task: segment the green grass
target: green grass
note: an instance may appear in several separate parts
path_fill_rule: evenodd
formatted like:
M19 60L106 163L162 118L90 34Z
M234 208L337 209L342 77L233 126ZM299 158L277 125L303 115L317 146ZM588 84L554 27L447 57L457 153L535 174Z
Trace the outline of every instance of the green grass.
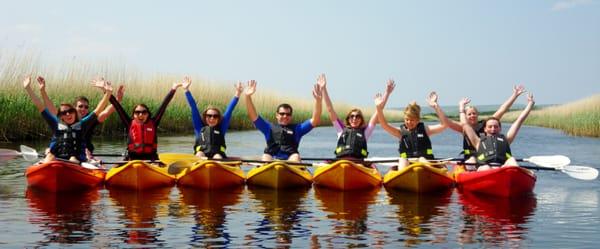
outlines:
M121 84L125 85L125 94L122 104L126 111L130 112L135 104L144 103L155 113L173 83L182 79L184 75L161 74L143 75L127 66L117 66L110 64L75 62L53 67L45 67L33 56L9 56L0 53L0 141L6 142L35 139L47 139L51 135L44 120L31 102L22 86L23 77L29 74L33 76L42 75L46 80L48 94L56 106L62 102L72 103L75 97L82 95L89 97L92 110L101 98L101 90L91 87L89 81L101 74L115 86ZM307 98L291 98L263 89L259 88L253 98L257 111L266 118L273 121L276 106L283 102L291 104L294 109L294 120L299 122L311 117L314 101L307 88ZM233 82L210 82L192 74L193 83L190 89L201 111L208 105L214 105L224 111L234 92ZM159 130L160 134L193 134L193 126L189 107L184 95L184 90L180 88L168 108L160 124ZM253 129L253 125L247 115L243 95L233 113L229 129L237 130ZM96 133L101 136L124 136L124 129L116 113L97 128ZM336 104L335 108L341 116L353 107L348 104ZM388 111L385 116L391 120L401 120L401 111ZM321 125L331 125L324 106ZM37 82L32 82L34 91L39 94ZM364 109L366 115L373 113L374 109Z

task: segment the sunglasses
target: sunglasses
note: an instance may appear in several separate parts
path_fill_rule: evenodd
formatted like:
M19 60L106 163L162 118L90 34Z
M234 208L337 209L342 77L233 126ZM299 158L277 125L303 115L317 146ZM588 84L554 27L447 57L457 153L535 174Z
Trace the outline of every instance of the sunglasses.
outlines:
M213 118L217 119L221 117L220 116L219 114L206 114L205 117L208 118Z
M277 113L281 116L290 116L293 114L286 112L279 112Z
M78 105L77 108L85 109L89 109L89 106L87 105Z
M134 115L143 115L148 114L148 111L146 110L138 111L137 109L135 112L134 110Z
M358 115L353 114L349 115L350 120L351 119L355 119L360 118L362 119L362 115Z
M58 116L63 116L69 114L75 114L76 112L76 110L71 108L71 109L66 110L58 112Z

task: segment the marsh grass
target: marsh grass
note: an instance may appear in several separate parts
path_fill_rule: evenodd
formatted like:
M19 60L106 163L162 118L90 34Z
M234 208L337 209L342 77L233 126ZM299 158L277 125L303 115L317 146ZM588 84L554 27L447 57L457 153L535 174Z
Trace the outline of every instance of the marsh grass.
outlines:
M0 53L0 140L5 142L18 140L48 138L51 134L46 124L23 89L22 82L25 76L29 74L33 77L40 75L46 79L46 91L56 106L61 103L72 103L77 96L83 95L89 97L91 112L102 96L100 89L91 87L90 81L100 75L112 82L115 88L122 83L125 87L125 94L122 104L126 111L130 112L135 104L144 103L149 106L151 111L155 112L170 89L173 83L181 80L184 75L159 74L143 75L137 70L126 65L118 66L113 63L94 63L74 61L57 66L45 67L36 56L12 56ZM299 122L311 118L314 101L311 94L311 84L307 84L306 98L291 98L262 88L259 81L257 93L252 97L258 112L267 119L273 121L276 106L284 102L291 104L294 109L294 121ZM193 83L190 89L201 111L210 104L224 110L234 94L234 82L213 82L192 75ZM159 133L164 134L193 134L193 126L189 107L184 95L184 90L180 88L168 108L159 126ZM246 111L244 97L242 96L232 116L230 129L234 130L253 129L253 124L249 119ZM102 124L95 129L96 135L107 136L125 136L125 130L116 114L113 114ZM335 107L339 114L346 113L353 106L337 103ZM400 112L390 111L385 113L390 120L399 120L401 116ZM331 125L324 107L321 125ZM32 83L35 92L39 94L37 82ZM372 114L374 109L364 109L366 114Z
M561 105L547 107L537 110L533 110L525 122L525 124L560 129L570 135L581 136L600 137L600 93L574 102ZM507 121L513 121L519 115L520 111L513 111L504 116Z

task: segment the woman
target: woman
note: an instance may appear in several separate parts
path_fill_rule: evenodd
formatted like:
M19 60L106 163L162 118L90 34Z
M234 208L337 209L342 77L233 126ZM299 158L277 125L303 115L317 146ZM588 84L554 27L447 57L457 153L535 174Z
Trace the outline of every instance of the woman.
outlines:
M200 114L196 102L189 90L191 83L192 83L190 77L185 77L183 83L183 87L185 91L186 98L191 109L192 118L195 132L195 138L194 152L196 156L205 159L207 158L220 159L226 158L226 150L225 135L228 129L231 116L234 109L238 102L243 89L242 83L238 82L235 86L235 93L223 116L221 116L221 112L217 107L209 106Z
M479 120L479 113L477 109L472 106L466 106L470 103L470 99L464 97L459 103L459 114L465 112L468 124L480 135L484 134L484 129L483 120ZM525 90L522 85L518 85L513 87L513 93L498 109L492 116L493 117L498 120L500 120L504 114L508 111L514 102ZM463 134L463 152L465 159L471 158L474 154L476 150L474 146L470 144L469 140L466 135L464 135L462 123L454 121L450 121L449 128L455 131Z
M366 124L361 110L356 108L349 111L345 118L345 122L341 121L334 109L326 87L326 78L324 74L322 74L318 77L317 82L321 89L328 113L333 126L336 130L338 139L335 152L336 158L346 158L363 159L368 156L367 143L368 138L370 137L377 123L377 110L373 115L367 124ZM392 79L388 80L384 98L384 105L396 85Z
M441 123L433 125L426 125L420 121L420 106L413 101L405 108L404 115L404 124L400 127L394 127L389 125L385 119L383 111L385 103L384 98L378 93L375 98L375 103L378 110L378 119L383 129L395 137L399 138L399 151L400 155L398 169L401 169L409 165L409 158L418 158L419 161L425 162L429 159L434 159L431 142L429 137L441 132L447 127L449 122L446 116L437 103L438 96L435 92L431 92L428 97L428 103L435 111Z
M157 113L153 117L148 107L144 104L137 104L134 106L132 114L133 118L128 115L115 97L111 95L110 102L115 108L124 126L128 128L128 139L127 154L124 160L158 160L157 147L157 135L156 137L157 128L169 103L172 99L177 89L182 86L183 83L174 83L171 89L161 104Z
M112 92L112 88L109 82L103 81L98 81L94 82L94 86L104 90L104 96L94 111L89 115L79 120L76 109L70 104L66 103L60 104L59 110L57 115L52 114L35 94L31 87L31 77L29 76L24 79L23 85L30 98L48 124L53 133L50 145L50 149L43 162L48 162L59 158L72 161L76 163L87 161L86 154L86 144L85 135L93 123L97 121L98 116L95 114L103 110L107 105ZM38 82L43 81L43 77L38 77Z
M459 113L463 129L470 142L477 150L477 163L482 165L476 170L480 171L490 169L490 164L498 164L504 166L518 166L517 162L511 154L510 145L514 140L522 124L529 114L535 103L532 94L528 94L528 103L526 107L517 118L506 135L501 134L501 123L497 118L493 117L488 118L483 122L484 126L484 134L482 135L477 134L468 121L467 115L463 112ZM466 162L475 163L472 161L468 161Z

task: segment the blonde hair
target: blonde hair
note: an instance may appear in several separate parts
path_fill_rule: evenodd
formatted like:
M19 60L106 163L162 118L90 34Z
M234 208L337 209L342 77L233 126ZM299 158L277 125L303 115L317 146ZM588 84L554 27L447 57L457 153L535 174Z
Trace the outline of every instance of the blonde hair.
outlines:
M415 100L407 105L404 111L405 118L406 117L407 117L411 119L419 119L420 121L420 113L421 109L419 105L418 105Z

